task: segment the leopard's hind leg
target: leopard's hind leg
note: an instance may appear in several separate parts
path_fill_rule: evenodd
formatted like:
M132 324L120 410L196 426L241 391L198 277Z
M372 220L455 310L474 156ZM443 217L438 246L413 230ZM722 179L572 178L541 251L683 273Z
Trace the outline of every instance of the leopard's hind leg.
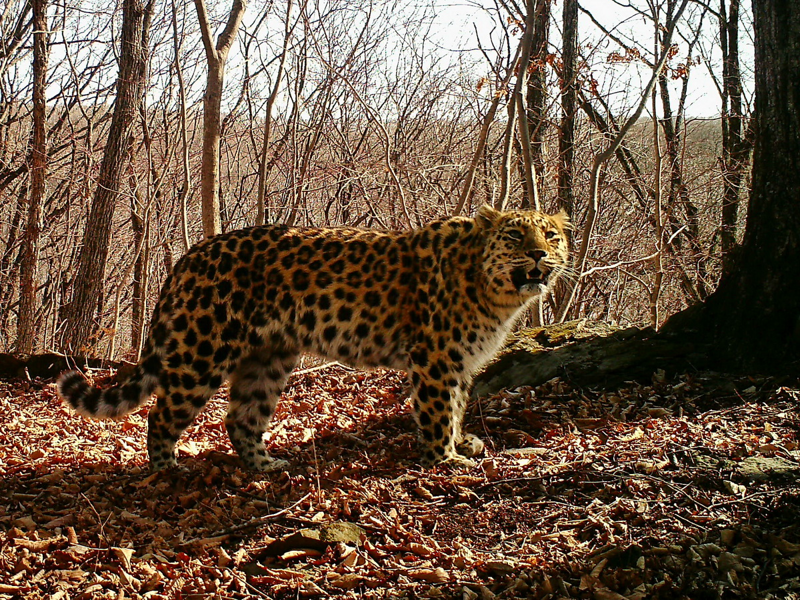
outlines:
M269 455L263 440L268 424L275 411L280 395L299 356L297 348L278 345L269 349L261 349L245 357L240 361L231 378L230 402L225 423L232 444L247 468L258 471L271 471L284 468L289 465L286 461L274 459Z
M161 378L162 383L157 393L157 401L148 414L148 448L151 470L156 471L176 466L175 448L177 441L183 432L193 421L220 386L225 374L212 372L219 369L219 365L210 366L205 362L194 361L193 365L185 365L175 368L166 366Z

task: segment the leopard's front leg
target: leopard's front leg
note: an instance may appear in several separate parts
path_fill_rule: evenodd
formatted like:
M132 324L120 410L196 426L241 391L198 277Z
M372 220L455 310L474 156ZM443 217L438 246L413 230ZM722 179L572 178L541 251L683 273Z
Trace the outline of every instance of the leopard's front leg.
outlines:
M417 359L410 370L414 394L414 410L422 446L422 463L428 465L445 462L471 468L475 463L467 457L479 454L483 449L483 443L475 436L462 434L461 427L465 411L469 378L459 370L459 366L445 360L444 356L430 356L418 352L411 355Z

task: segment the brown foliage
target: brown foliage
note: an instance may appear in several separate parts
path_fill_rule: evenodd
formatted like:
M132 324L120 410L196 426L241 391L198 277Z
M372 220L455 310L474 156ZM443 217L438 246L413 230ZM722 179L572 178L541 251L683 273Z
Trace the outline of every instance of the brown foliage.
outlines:
M487 454L473 471L423 470L410 465L413 430L401 376L388 370L362 374L334 366L295 375L278 412L270 437L270 451L292 464L286 472L264 476L242 471L228 445L222 425L223 397L214 400L179 445L181 471L149 475L145 469L145 409L119 422L91 422L66 412L56 399L52 385L18 380L0 385L0 598L115 597L187 598L196 596L293 598L337 595L469 598L663 598L735 595L744 598L783 597L798 581L800 530L797 522L800 395L790 388L767 394L745 379L738 390L721 391L719 380L685 376L670 381L657 373L651 385L631 385L604 393L575 389L556 379L540 387L511 390L472 406L467 428L488 440Z

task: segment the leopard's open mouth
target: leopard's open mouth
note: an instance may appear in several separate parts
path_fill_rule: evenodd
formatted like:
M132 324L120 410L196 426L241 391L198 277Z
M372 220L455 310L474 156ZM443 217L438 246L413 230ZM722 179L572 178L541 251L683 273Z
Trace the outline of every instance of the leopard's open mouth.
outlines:
M511 275L512 283L519 292L537 292L542 291L547 285L550 272L542 272L538 267L534 267L531 271L527 271L522 267L518 267L513 270Z

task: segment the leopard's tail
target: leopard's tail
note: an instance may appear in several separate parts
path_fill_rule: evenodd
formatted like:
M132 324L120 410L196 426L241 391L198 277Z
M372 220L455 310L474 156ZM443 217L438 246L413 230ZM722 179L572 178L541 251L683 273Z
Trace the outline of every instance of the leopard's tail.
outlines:
M72 371L62 374L57 381L59 396L77 412L85 416L96 419L112 419L121 417L131 412L146 402L158 387L157 368L148 368L148 359L137 364L134 371L128 379L109 388L103 389L91 385L79 371ZM156 355L152 355L150 362L161 361Z

